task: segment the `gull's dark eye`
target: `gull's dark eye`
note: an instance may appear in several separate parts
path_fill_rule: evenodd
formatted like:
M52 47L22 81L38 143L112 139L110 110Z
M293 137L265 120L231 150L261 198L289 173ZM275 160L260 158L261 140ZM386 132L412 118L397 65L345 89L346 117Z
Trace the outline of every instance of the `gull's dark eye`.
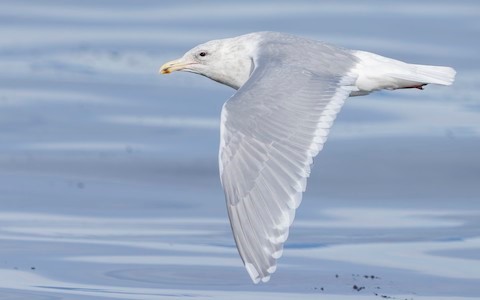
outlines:
M207 55L207 52L203 51L199 53L199 56L204 57Z

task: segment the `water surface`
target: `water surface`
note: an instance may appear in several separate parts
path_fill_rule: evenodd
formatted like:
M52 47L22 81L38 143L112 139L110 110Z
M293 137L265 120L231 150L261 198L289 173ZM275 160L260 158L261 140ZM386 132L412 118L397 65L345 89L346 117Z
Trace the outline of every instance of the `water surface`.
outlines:
M479 51L480 5L473 1L405 1L394 3L379 1L326 1L316 4L306 1L245 1L234 3L207 1L162 2L150 0L132 1L6 1L0 2L0 244L0 299L319 299L394 299L475 299L480 297L480 157L480 105L477 88L480 84ZM232 238L218 176L217 158L220 109L233 90L193 74L156 75L159 66L200 42L262 30L283 31L377 53L414 63L448 65L458 69L457 82L451 87L428 86L425 91L384 92L349 100L338 118L326 146L317 159L309 185L276 273L268 284L253 286L240 261Z

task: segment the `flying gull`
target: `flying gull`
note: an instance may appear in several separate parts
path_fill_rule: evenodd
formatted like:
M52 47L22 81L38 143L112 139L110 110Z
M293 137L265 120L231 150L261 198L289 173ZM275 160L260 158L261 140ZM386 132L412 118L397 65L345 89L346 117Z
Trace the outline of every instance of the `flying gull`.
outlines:
M451 85L454 81L455 71L448 67L410 64L363 51L345 49L322 42L277 32L256 32L232 38L210 41L195 47L179 59L168 62L161 67L160 72L166 74L176 71L184 71L196 73L238 90L223 106L221 115L219 161L220 177L226 198L228 214L237 248L249 275L255 283L268 281L276 268L276 260L280 258L297 208L301 201L311 169L313 159L323 147L331 126L347 97L363 95L382 89L392 90L410 88L422 89L427 84Z

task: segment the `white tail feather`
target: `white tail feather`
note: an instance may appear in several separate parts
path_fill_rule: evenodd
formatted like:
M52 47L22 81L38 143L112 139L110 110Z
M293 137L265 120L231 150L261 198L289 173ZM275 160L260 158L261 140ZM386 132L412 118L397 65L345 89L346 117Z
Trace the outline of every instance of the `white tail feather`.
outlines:
M455 78L456 71L449 67L409 64L398 60L392 59L375 54L363 51L353 51L353 54L359 58L359 62L353 71L357 73L358 77L355 84L359 91L351 93L352 96L359 95L364 95L376 90L385 89L396 89L418 87L428 84L451 85Z
M416 82L425 84L429 84L450 85L454 82L456 72L453 68L441 66L420 65L410 64L406 64L409 68L407 69L408 73L400 74L391 74L391 76L397 78Z

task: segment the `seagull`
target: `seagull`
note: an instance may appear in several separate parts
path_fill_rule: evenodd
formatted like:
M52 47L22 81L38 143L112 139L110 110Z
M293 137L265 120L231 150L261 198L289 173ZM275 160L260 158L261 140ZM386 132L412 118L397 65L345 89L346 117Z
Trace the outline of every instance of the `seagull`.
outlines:
M238 251L249 275L254 283L269 281L271 274L276 271L277 260L281 257L296 210L299 206L310 174L313 159L323 147L334 119L349 96L362 96L378 90L421 89L427 84L452 85L456 73L454 69L447 67L411 64L363 51L346 49L318 41L278 32L257 32L230 38L213 40L197 46L185 53L181 58L165 63L158 72L166 74L176 71L186 71L202 75L237 90L222 106L220 130L219 164L220 178L224 190L231 227Z

